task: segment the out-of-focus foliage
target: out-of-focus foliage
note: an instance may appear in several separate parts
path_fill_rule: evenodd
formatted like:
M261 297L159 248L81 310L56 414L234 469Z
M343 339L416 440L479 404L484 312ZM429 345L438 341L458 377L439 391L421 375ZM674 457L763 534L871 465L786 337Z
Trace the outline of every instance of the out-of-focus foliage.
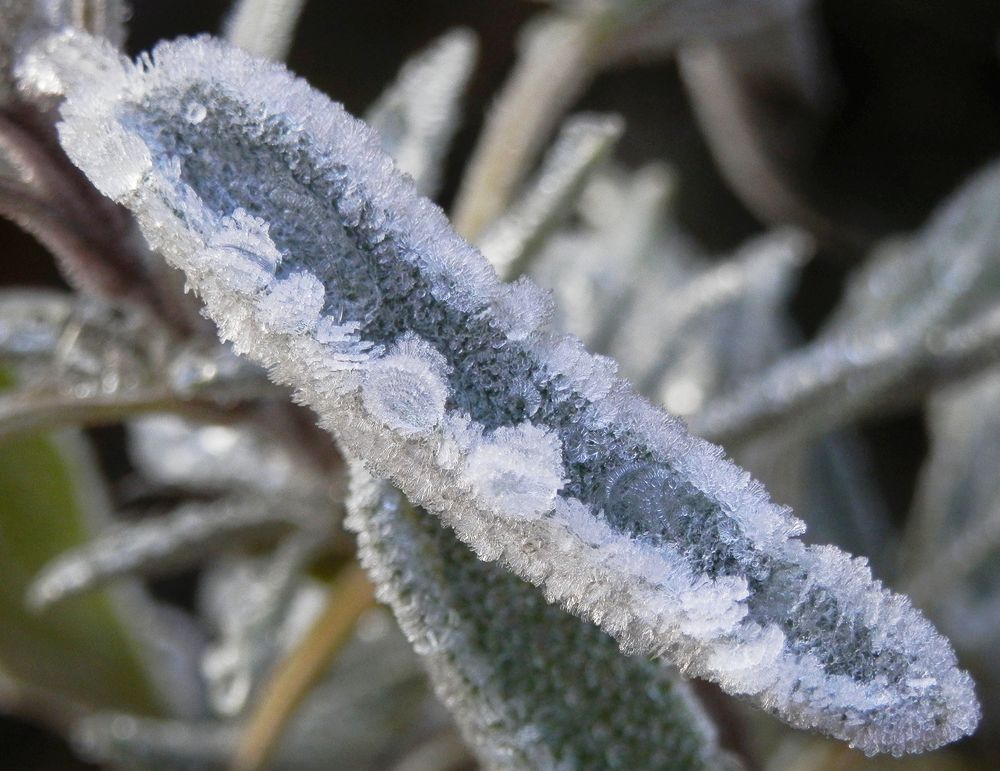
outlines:
M6 690L15 704L20 690L40 714L51 709L53 722L65 721L87 708L129 709L142 714L156 714L167 708L150 677L155 629L154 612L136 585L80 597L62 607L59 613L38 616L25 607L25 593L37 572L60 553L87 543L96 529L108 521L107 503L93 458L79 433L67 430L58 434L11 439L0 446L0 679L11 683L0 686L0 700ZM2 374L0 388L9 389L16 376Z

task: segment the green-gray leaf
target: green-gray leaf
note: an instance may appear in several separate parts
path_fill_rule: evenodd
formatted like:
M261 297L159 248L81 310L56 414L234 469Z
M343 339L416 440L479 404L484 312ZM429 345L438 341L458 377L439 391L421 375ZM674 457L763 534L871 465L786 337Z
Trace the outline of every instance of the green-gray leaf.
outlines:
M608 634L548 603L540 591L492 563L482 562L436 519L409 504L401 494L384 481L372 481L358 467L354 474L348 526L358 532L361 560L416 649L424 657L436 689L482 762L490 768L517 769L680 769L717 768L724 760L715 743L714 730L682 681L672 670L642 657L624 655Z

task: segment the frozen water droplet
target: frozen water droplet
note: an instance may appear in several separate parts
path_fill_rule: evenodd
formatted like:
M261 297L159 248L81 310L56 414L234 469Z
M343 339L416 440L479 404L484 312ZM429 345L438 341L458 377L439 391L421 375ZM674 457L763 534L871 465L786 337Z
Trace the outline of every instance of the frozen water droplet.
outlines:
M716 643L712 652L708 657L707 664L729 691L738 694L751 694L758 693L773 684L779 673L776 662L782 651L786 638L777 626L771 625L766 627L754 629L750 627L745 631L743 639Z
M366 370L362 387L362 398L366 409L377 419L392 429L407 434L420 433L434 428L444 417L448 388L435 369L434 363L417 355L398 353L382 357L371 364Z
M186 105L184 112L184 118L188 123L196 125L202 122L207 117L207 109L201 102L191 102Z
M325 290L322 283L313 274L303 271L297 271L286 278L275 282L272 286L270 293L260 298L257 305L263 323L271 330L291 334L299 334L314 329L318 323L325 299Z
M553 509L557 493L564 483L561 443L556 435L528 423L523 423L513 427L501 427L470 453L466 466L466 474L480 503L494 512L508 516L533 517Z
M655 521L669 532L673 529L670 524L683 514L683 507L675 493L676 481L673 474L665 467L652 464L639 463L627 466L611 477L605 491L605 513L611 525L626 532L638 534L648 532L650 522Z

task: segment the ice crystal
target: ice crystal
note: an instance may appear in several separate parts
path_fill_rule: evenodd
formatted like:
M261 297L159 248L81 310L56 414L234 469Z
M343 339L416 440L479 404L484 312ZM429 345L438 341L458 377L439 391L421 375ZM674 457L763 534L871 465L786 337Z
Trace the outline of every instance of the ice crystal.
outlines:
M689 435L680 422L644 400L615 375L611 361L585 353L580 342L504 316L511 299L484 258L453 233L440 210L420 196L381 149L376 134L283 69L206 38L163 44L137 65L125 64L108 50L78 37L49 43L47 61L66 94L60 137L69 155L102 191L131 208L150 243L185 273L223 335L316 410L323 425L374 474L390 478L415 502L441 517L484 560L498 560L574 612L597 622L629 652L664 655L689 674L709 678L801 727L820 729L868 752L917 752L968 734L979 718L970 678L957 668L951 647L907 601L874 581L865 562L828 547L805 546L797 538L803 524L769 500L761 485L725 459L721 449ZM402 406L364 397L368 373L413 336L444 360L435 375L447 392L444 415L439 414L440 391L424 369ZM321 318L356 325L356 338L373 352L347 365L316 338ZM247 255L218 260L213 241L241 211L268 226L248 228ZM108 76L95 84L68 72L84 50ZM274 276L248 285L245 272L276 251L282 255ZM193 99L207 109L198 123L176 119ZM529 420L522 395L529 385L540 396ZM409 402L424 390L433 403L426 414ZM400 411L421 417L418 432L400 418Z

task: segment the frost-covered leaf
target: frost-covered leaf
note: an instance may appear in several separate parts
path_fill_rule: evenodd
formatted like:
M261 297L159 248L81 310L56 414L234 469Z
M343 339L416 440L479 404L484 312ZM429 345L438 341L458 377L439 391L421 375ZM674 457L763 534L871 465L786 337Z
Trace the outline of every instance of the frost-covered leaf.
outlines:
M413 501L441 517L483 560L499 560L580 616L596 620L630 652L666 655L688 674L709 678L801 727L823 730L871 753L921 751L971 732L979 716L970 678L958 669L949 644L902 598L873 581L866 563L830 547L806 547L797 538L803 524L769 500L759 483L723 458L722 450L689 435L681 423L642 399L616 375L613 361L588 354L578 340L546 329L547 302L531 282L502 285L485 260L452 232L443 214L394 169L373 132L283 69L209 39L162 44L141 66L128 65L95 44L89 49L107 75L96 85L61 67L59 44L51 45L51 67L67 93L60 133L68 152L98 187L132 209L151 244L184 271L223 335L319 412L322 424L376 476L391 478ZM385 379L386 358L395 375Z
M359 534L360 559L429 670L437 694L450 709L467 740L486 767L510 769L600 768L653 769L719 768L722 761L711 726L685 684L672 671L643 657L623 655L613 639L589 622L583 621L548 603L540 591L493 564L482 562L447 529L426 513L414 508L388 482L371 480L360 468L353 476L348 525Z
M832 543L846 550L867 555L876 576L889 581L897 576L896 550L888 512L880 491L869 476L870 464L868 449L856 433L843 430L818 437L787 442L780 437L753 442L738 448L736 458L767 485L775 499L801 510L808 527L807 538L811 543Z
M170 514L110 532L89 547L61 557L36 584L37 590L76 590L73 579L104 580L122 571L155 572L199 560L209 551L217 553L216 559L205 567L200 595L203 613L217 636L202 658L210 703L220 715L230 716L242 712L262 678L322 604L303 574L316 557L334 549L341 515L340 506L335 503L337 478L303 466L285 445L247 425L218 426L197 424L172 416L157 416L133 422L130 427L132 455L138 468L148 480L197 493L228 494L210 503L188 502ZM256 557L245 554L254 541L284 539L269 553Z
M811 247L803 234L788 230L776 232L752 241L731 258L716 266L705 268L672 292L665 285L658 288L670 292L671 302L659 297L657 322L646 329L655 329L661 343L656 358L637 385L646 393L663 397L668 409L688 415L712 393L742 381L761 366L768 355L774 355L774 331L765 327L776 317ZM677 382L667 376L673 366L685 353L692 338L707 339L715 353L716 370L701 378L699 397L688 399L693 406L678 410L671 403L670 390ZM748 331L737 343L731 338L741 330ZM628 328L622 334L639 335L640 329Z
M471 74L478 46L474 35L469 30L452 30L405 64L395 81L367 112L365 121L380 134L383 149L394 158L399 169L411 175L423 194L433 196L438 190L445 155L460 119L460 97Z
M712 262L672 222L668 212L669 175L655 166L628 176L606 174L595 178L585 191L579 207L580 226L555 236L545 247L531 274L555 293L558 320L593 349L611 354L641 391L682 417L695 414L710 398L753 375L785 349L783 305L809 250L808 239L793 230L778 231L750 242L731 257Z
M927 315L956 327L996 305L995 294L989 290L1000 275L1000 250L996 245L996 236L1000 226L995 208L1000 196L1000 163L993 163L969 178L941 205L921 230L907 238L889 240L876 250L869 261L851 278L842 301L829 322L827 333L859 332L875 328L891 328L915 320L928 327Z
M676 236L670 241L661 235L649 256L637 266L606 261L603 279L581 288L573 303L583 309L608 305L607 286L626 285L630 276L638 271L641 289L617 330L613 350L625 359L648 392L674 413L697 420L697 412L714 397L753 377L786 354L794 336L784 308L793 281L808 252L808 242L795 231L778 231L750 242L732 256L712 264ZM809 525L809 539L815 543L831 542L851 551L869 555L883 577L891 575L892 556L886 544L888 516L863 468L864 449L853 434L843 433L789 443L780 436L736 448L736 459L766 483L775 499L794 507ZM563 264L563 272L572 274L572 265Z
M668 252L686 251L686 245L676 244L666 232L666 209L673 182L669 173L660 165L650 165L629 176L613 168L593 177L581 195L576 212L581 224L553 234L531 266L530 275L554 294L558 324L581 338L592 352L613 353L629 377L643 370L639 360L655 355L655 343L646 332L656 326L645 326L641 337L623 331L631 324L659 317L662 307L662 286L676 287L679 277L674 267L660 260L659 241L669 241Z
M859 757L857 753L845 753L842 746L825 738L800 734L785 737L762 765L763 771L814 771L818 770L883 771L976 771L984 766L973 753L964 752L962 747L940 750L917 757L887 758L882 756L873 758Z
M483 234L477 245L502 278L510 280L525 272L528 262L575 202L595 168L606 158L621 135L624 127L621 119L615 116L579 115L569 119L561 130L560 135L546 157L538 174L521 198Z
M692 429L707 437L742 441L762 433L810 436L894 400L919 397L932 384L948 377L965 375L968 362L982 366L996 360L995 336L980 349L970 343L967 336L995 333L989 314L994 301L986 290L1000 273L1000 253L997 246L1000 235L1000 165L995 164L974 176L938 210L907 248L885 252L857 276L829 327L813 342L776 363L774 367L711 403L692 424ZM950 355L963 348L965 365L948 370L938 356L951 365Z
M329 546L330 540L323 533L297 532L285 538L271 553L258 557L234 556L215 560L207 571L201 587L200 603L203 614L214 626L215 638L202 657L202 672L206 680L210 704L218 715L229 717L241 714L265 675L281 653L289 649L322 605L322 598L310 592L303 573L313 560Z
M208 503L190 502L165 515L127 524L120 524L100 534L85 544L65 552L45 566L29 587L27 599L30 606L40 609L119 577L132 574L151 575L182 568L202 560L206 554L219 551L222 546L273 540L290 530L300 528L318 530L323 519L313 511L319 504L317 500L257 499L224 499Z
M794 278L805 257L808 243L795 231L779 231L751 242L732 256L710 264L671 223L661 203L666 191L664 175L650 168L624 181L598 177L589 187L580 206L580 217L587 223L572 234L560 234L547 245L533 271L541 283L553 287L561 319L571 331L592 342L602 339L597 333L615 329L611 349L636 380L647 384L648 392L677 415L692 416L713 397L752 377L786 353L793 337L784 308ZM778 437L738 448L737 460L766 482L775 498L801 511L813 542L832 542L851 551L870 555L882 576L890 575L885 509L858 459L864 453L855 436L844 433L789 445Z
M226 21L225 28L225 39L252 54L279 61L285 59L291 46L296 25L307 0L236 0L234 7Z
M146 307L174 329L189 333L198 328L205 332L205 323L197 318L193 302L181 294L177 275L151 254L126 211L101 195L69 160L60 147L49 108L19 102L0 111L0 215L30 233L53 254L66 280L82 292Z

